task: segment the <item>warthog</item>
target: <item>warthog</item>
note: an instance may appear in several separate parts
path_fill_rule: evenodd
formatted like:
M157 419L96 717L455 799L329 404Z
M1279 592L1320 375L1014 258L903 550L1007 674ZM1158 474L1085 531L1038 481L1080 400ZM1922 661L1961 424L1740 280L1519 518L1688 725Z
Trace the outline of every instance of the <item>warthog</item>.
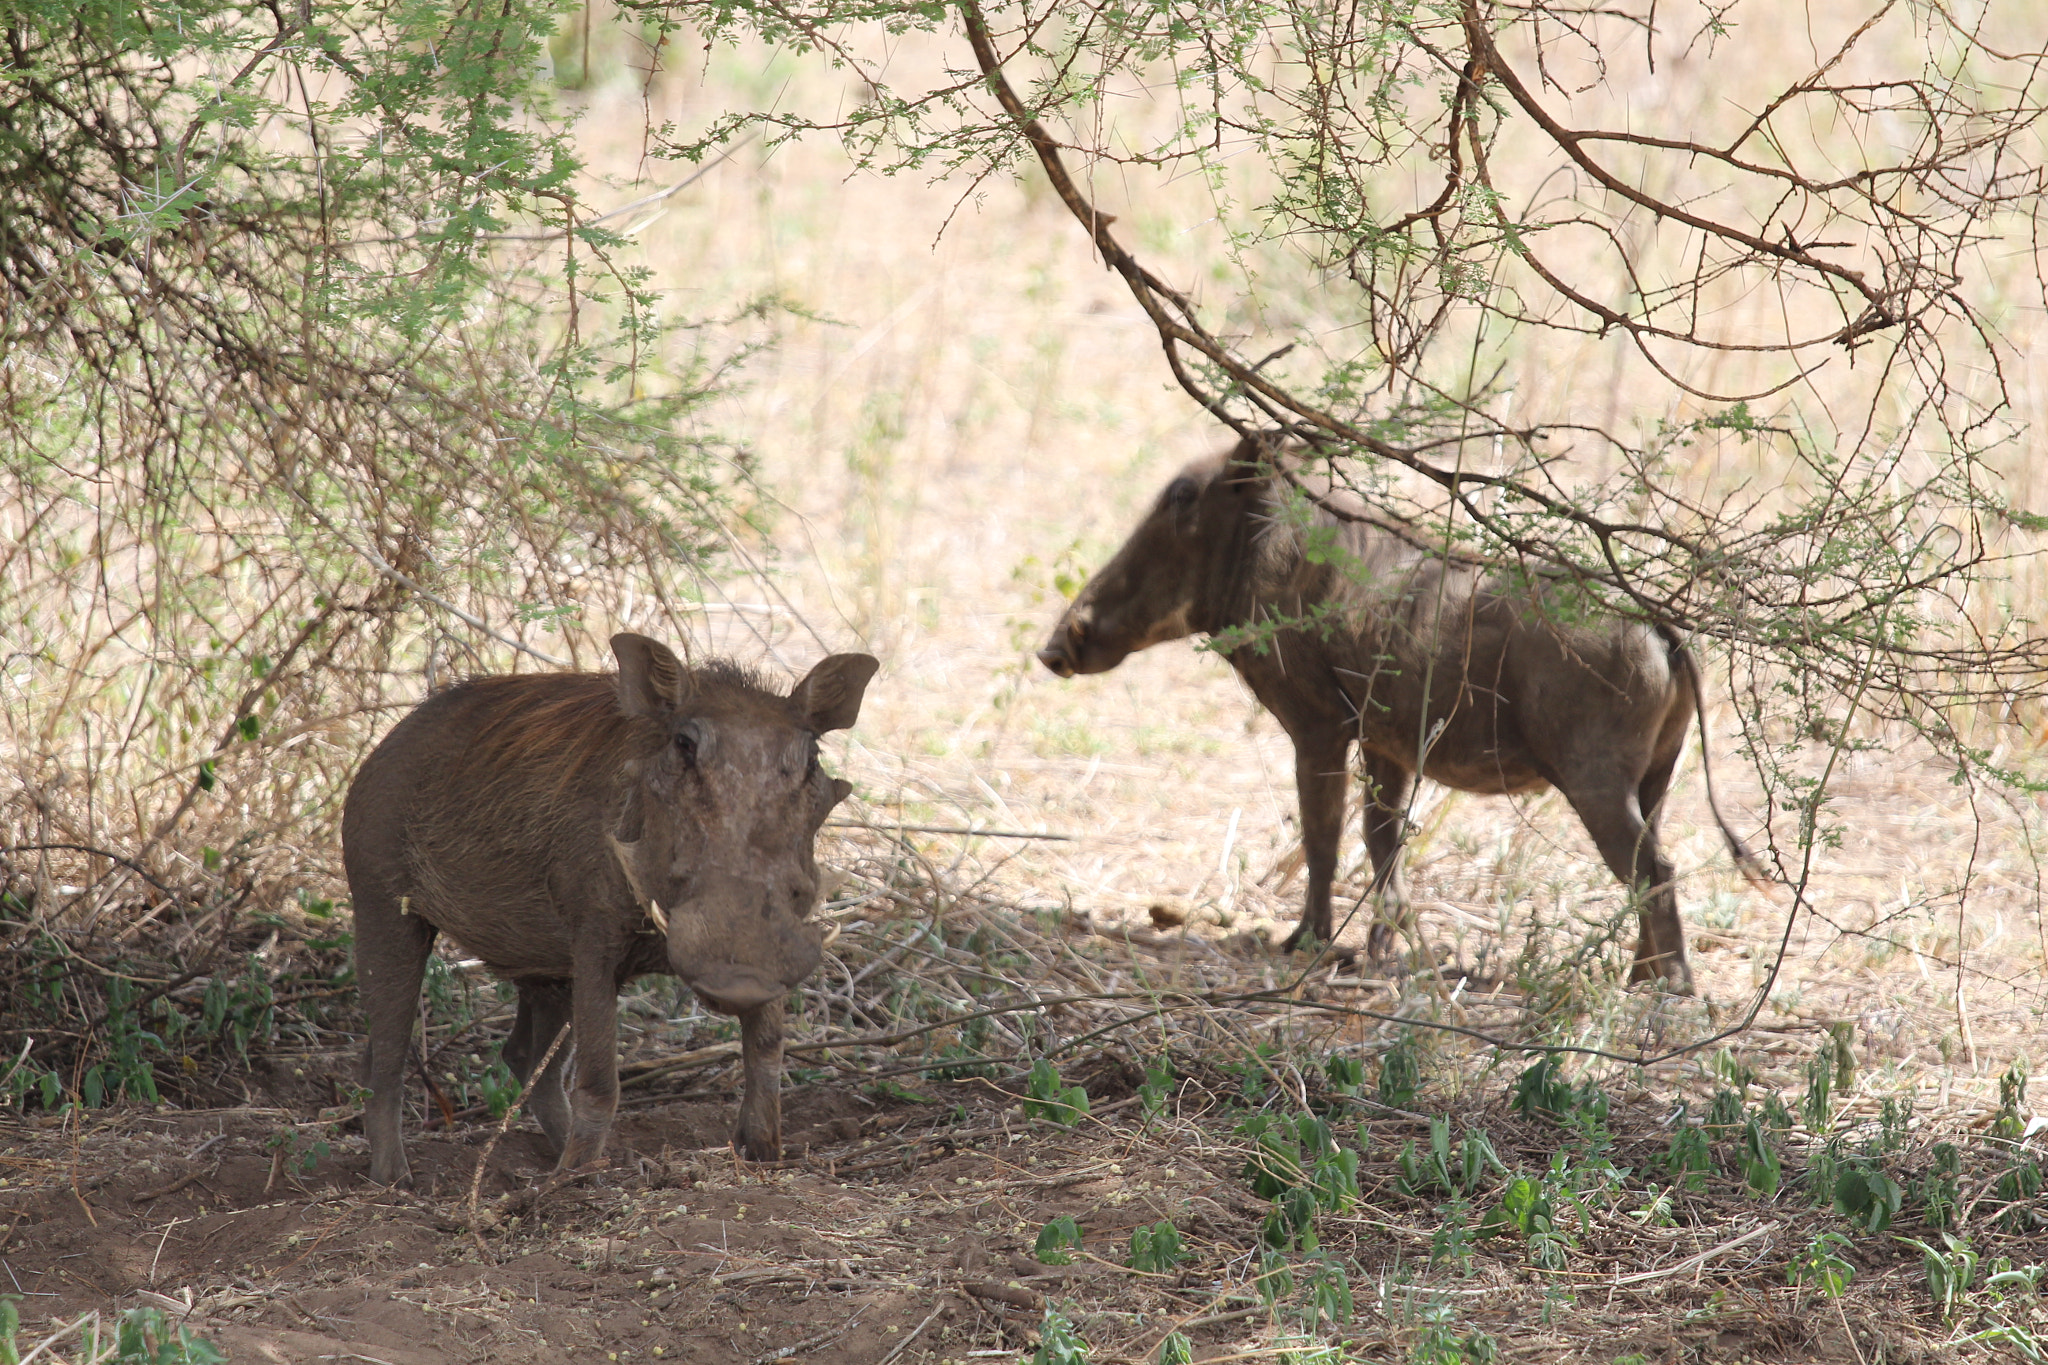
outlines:
M779 1156L782 999L820 963L823 935L807 918L819 899L813 844L824 818L851 788L819 768L817 736L853 724L877 661L862 653L827 657L785 699L725 661L687 669L667 647L634 633L611 639L619 672L488 677L435 694L399 722L370 755L350 787L343 815L344 858L354 903L357 969L367 1024L366 1079L373 1092L365 1116L373 1181L392 1185L409 1177L400 1131L401 1088L424 966L437 932L444 930L517 988L518 1008L504 1056L524 1082L567 1021L573 1021L574 1094L564 1093L565 1045L533 1088L529 1105L567 1170L601 1158L617 1102L616 997L626 980L658 971L682 978L710 1007L740 1017L745 1087L733 1143L752 1160Z
M1231 453L1193 462L1174 477L1139 526L1069 606L1037 658L1060 677L1107 671L1136 651L1199 632L1217 638L1221 651L1293 741L1307 882L1305 910L1286 946L1333 937L1331 894L1342 821L1349 746L1359 744L1367 785L1362 828L1381 894L1381 914L1369 941L1375 957L1384 953L1406 905L1397 858L1414 773L1460 790L1493 795L1558 788L1576 810L1610 870L1639 897L1640 929L1630 980L1660 979L1676 992L1692 989L1670 866L1657 844L1655 818L1700 699L1697 666L1669 629L1606 617L1574 618L1556 589L1492 578L1419 547L1415 538L1328 509L1362 510L1332 494L1303 509L1258 442L1244 441ZM1716 810L1716 821L1746 870L1749 856Z

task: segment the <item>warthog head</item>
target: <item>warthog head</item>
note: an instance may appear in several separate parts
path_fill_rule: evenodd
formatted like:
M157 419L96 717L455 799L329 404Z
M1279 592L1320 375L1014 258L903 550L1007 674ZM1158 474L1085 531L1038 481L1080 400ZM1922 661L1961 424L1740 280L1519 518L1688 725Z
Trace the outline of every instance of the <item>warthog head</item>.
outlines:
M620 705L627 715L644 721L645 744L625 768L626 798L612 847L636 897L666 934L671 969L711 1006L733 1014L774 1000L805 979L822 959L823 929L807 920L821 893L813 852L816 834L829 812L851 791L850 784L824 774L818 761L818 736L853 724L877 661L863 654L826 657L785 699L748 687L721 686L720 665L689 672L666 647L641 635L614 636Z
M1112 670L1130 654L1206 629L1197 607L1211 567L1226 550L1230 514L1239 498L1251 495L1258 466L1217 456L1190 463L1172 480L1122 547L1089 581L1061 617L1037 657L1044 666L1063 678Z

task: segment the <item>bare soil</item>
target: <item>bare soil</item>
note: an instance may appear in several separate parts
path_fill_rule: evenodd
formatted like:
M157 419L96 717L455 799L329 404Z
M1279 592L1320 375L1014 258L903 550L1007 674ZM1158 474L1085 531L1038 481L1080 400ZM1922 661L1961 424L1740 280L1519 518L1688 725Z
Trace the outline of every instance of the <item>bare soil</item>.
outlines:
M1014 1358L1036 1342L1049 1305L1063 1312L1101 1360L1153 1361L1168 1331L1182 1330L1200 1361L1277 1356L1290 1340L1299 1300L1271 1310L1251 1291L1252 1259L1272 1203L1250 1191L1239 1077L1186 1065L1165 1112L1145 1117L1136 1060L1109 1049L1075 1070L1094 1111L1072 1128L1024 1115L1021 1078L863 1080L860 1068L785 1089L786 1160L772 1167L741 1163L725 1144L738 1077L715 1069L678 1092L627 1093L606 1170L558 1181L531 1125L479 1121L408 1132L415 1190L374 1188L351 1110L325 1104L351 1075L348 1054L299 1056L268 1107L108 1112L5 1123L0 1268L22 1300L25 1345L95 1309L154 1305L241 1361L506 1362L572 1360L845 1364ZM1357 1206L1317 1221L1323 1248L1345 1265L1355 1306L1349 1322L1317 1334L1365 1359L1446 1360L1478 1331L1502 1359L1903 1361L1942 1358L1953 1333L1928 1310L1917 1253L1892 1238L1858 1237L1851 1290L1837 1301L1787 1283L1787 1262L1835 1219L1789 1190L1768 1201L1743 1192L1726 1142L1706 1189L1677 1196L1667 1221L1614 1205L1576 1221L1568 1270L1537 1272L1516 1237L1474 1240L1468 1265L1432 1252L1445 1210L1400 1188L1402 1146L1428 1142L1428 1121L1340 1095L1282 1065L1282 1079L1364 1154ZM1458 1082L1457 1131L1485 1131L1508 1167L1541 1171L1555 1151L1583 1152L1578 1135L1507 1110L1512 1069ZM1668 1101L1649 1087L1614 1088L1614 1162L1650 1173L1668 1141ZM1164 1218L1176 1224L1192 1259L1164 1275L1128 1269L1130 1232ZM1065 1214L1084 1231L1083 1255L1064 1267L1031 1256L1040 1227ZM1331 976L1307 1000L1399 1003L1357 981ZM310 1171L277 1139L286 1132L329 1134ZM2041 1246L1979 1233L1978 1250L2025 1260ZM1947 1135L1970 1143L1967 1120Z

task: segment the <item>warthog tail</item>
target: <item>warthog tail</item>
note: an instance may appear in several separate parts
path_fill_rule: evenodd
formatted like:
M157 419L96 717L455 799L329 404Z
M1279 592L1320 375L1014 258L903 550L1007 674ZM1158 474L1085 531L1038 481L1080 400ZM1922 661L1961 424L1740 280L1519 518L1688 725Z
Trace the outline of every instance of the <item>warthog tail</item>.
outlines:
M1703 688L1697 663L1677 633L1666 625L1658 624L1655 628L1666 643L1672 658L1684 675L1695 704L1696 723L1700 733L1702 771L1709 807L1738 867L1749 881L1760 887L1769 885L1772 880L1762 859L1750 851L1723 815L1716 799L1711 769L1711 756Z

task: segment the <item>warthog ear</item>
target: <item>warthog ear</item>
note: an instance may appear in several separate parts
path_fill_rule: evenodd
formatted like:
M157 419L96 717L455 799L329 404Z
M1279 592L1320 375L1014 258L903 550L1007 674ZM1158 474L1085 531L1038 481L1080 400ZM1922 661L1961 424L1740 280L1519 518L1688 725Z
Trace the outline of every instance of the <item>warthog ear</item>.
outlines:
M621 633L612 637L611 645L619 664L618 689L621 708L627 715L644 716L665 714L674 710L682 701L685 673L683 666L672 651L658 642L638 634Z
M805 718L804 727L817 734L852 726L857 718L867 684L879 668L879 661L867 654L834 654L819 662L791 693L791 699Z
M1247 493L1262 485L1275 469L1284 468L1289 462L1278 432L1259 432L1240 441L1227 457L1222 477L1225 487L1240 494Z

